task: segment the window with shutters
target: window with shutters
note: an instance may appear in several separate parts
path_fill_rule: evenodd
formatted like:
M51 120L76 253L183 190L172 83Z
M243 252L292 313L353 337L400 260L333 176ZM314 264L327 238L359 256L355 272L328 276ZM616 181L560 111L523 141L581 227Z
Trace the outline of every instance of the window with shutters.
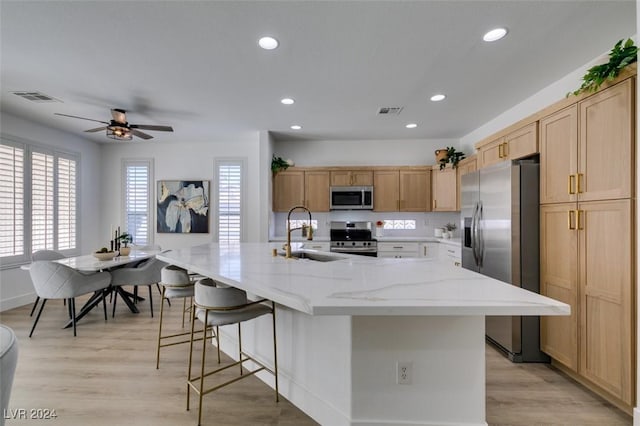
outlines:
M0 257L5 265L28 261L32 252L44 249L57 250L69 255L75 254L78 239L77 230L77 186L78 156L24 143L20 143L3 138L0 144L0 231Z
M243 177L245 166L245 160L240 159L236 160L231 159L229 160L217 160L216 165L217 187L217 224L218 242L225 243L239 242L243 241L243 203L244 193L243 189L244 181Z
M152 159L142 159L140 160L124 160L124 205L125 209L124 228L131 236L135 245L149 245L153 242L150 234L151 212L151 187Z

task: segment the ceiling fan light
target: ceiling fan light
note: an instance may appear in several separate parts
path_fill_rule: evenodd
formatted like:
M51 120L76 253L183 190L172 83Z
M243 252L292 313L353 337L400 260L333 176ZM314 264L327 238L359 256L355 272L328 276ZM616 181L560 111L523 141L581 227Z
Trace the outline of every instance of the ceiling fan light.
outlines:
M116 140L123 141L132 140L133 136L129 128L118 126L108 126L106 132L107 137Z

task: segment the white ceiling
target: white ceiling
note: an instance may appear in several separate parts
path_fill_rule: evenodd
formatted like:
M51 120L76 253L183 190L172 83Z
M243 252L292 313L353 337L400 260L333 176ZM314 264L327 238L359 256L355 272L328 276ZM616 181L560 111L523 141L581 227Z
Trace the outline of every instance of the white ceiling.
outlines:
M99 142L109 142L104 133L82 133L98 123L56 116L56 112L109 121L111 107L125 108L130 123L172 125L175 133L148 132L158 141L202 142L242 138L261 130L273 131L277 139L382 139L459 138L540 89L609 50L617 40L636 34L635 1L148 1L2 1L0 11L1 61L0 70L1 106L4 111ZM62 102L34 103L13 95L12 91L40 91ZM482 42L482 34L499 25L510 29L507 38L494 43ZM280 48L266 52L257 46L257 39L266 33L280 40ZM378 107L405 107L399 116L377 116ZM430 95L440 92L447 94L447 100L437 103L429 102ZM284 106L278 101L283 97L295 98L295 106ZM417 122L417 129L405 129L405 123ZM291 124L303 125L300 131L289 130Z

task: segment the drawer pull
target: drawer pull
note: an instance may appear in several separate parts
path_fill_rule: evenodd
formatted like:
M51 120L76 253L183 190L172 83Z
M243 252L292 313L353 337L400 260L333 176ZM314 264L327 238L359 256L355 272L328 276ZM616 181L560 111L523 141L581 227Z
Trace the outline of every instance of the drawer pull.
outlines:
M393 246L393 249L402 249L405 247L401 246Z

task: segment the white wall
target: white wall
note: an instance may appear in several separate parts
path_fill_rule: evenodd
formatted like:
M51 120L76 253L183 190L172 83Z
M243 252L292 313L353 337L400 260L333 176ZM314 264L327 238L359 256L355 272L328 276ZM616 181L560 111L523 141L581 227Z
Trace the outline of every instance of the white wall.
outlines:
M101 208L103 212L103 221L98 227L104 246L109 240L110 224L124 224L122 169L123 160L129 158L152 158L154 163L154 174L152 184L152 204L154 243L160 245L163 249L184 247L212 242L216 236L214 219L217 202L213 199L216 183L214 161L220 158L247 158L247 168L245 172L247 193L245 200L245 240L254 242L260 241L263 223L266 213L261 194L261 155L258 133L253 140L213 141L206 143L190 143L186 142L166 143L143 142L120 144L106 144L102 146L102 163L103 163ZM155 212L156 187L158 180L207 180L211 181L210 196L210 232L206 234L184 234L156 233ZM264 167L269 167L270 159Z
M81 138L75 135L39 125L3 112L0 117L2 126L2 135L10 139L60 149L79 154L80 158L79 179L81 183L78 196L79 208L79 252L86 252L95 246L99 240L98 228L94 225L102 220L100 205L99 187L101 163L99 146L92 142ZM31 303L35 298L34 290L28 273L17 268L0 269L0 311Z
M340 140L308 141L275 141L274 146L274 154L283 158L293 160L297 166L340 166L429 165L436 164L434 150L451 146L458 147L458 139L414 139L412 140L358 140L344 141Z

